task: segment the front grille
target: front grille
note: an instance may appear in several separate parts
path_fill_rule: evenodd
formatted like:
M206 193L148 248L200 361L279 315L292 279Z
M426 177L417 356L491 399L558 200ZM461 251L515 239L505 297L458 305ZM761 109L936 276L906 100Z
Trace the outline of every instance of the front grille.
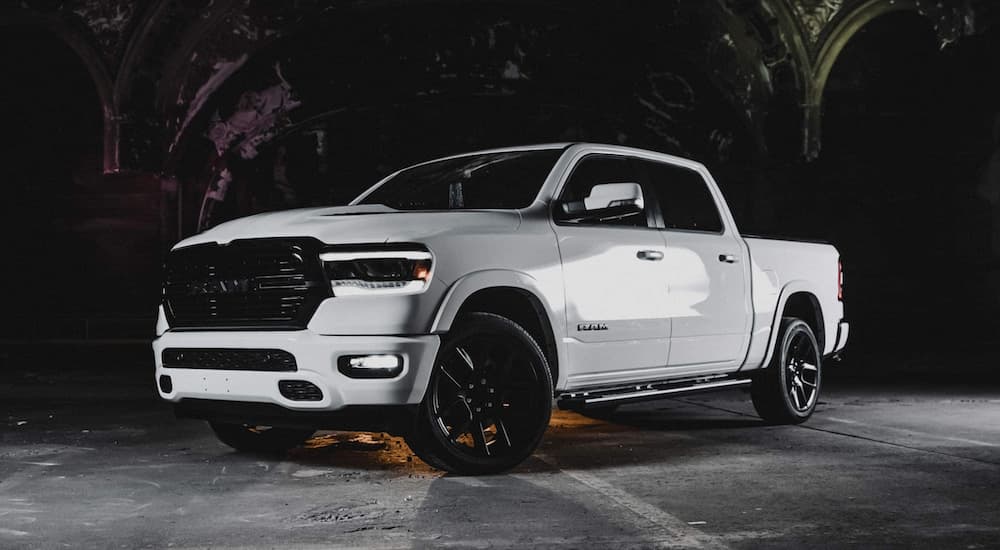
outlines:
M174 251L169 256L165 268L164 304L169 324L176 328L211 328L266 327L296 329L304 328L321 301L331 294L318 257L320 242L313 239L250 239L234 241L224 246L213 243L188 247Z
M236 349L168 348L162 351L162 359L163 367L169 368L257 371L293 372L297 370L296 360L292 354L286 351L275 349Z
M317 386L310 382L299 380L282 380L278 383L280 394L290 400L297 401L321 401L323 396L322 392Z

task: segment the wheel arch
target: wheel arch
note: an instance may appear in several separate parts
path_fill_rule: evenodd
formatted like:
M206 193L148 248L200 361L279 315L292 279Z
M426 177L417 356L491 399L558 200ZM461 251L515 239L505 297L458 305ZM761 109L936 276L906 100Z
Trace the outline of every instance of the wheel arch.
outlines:
M545 354L550 367L553 381L559 388L561 334L551 320L555 309L545 299L534 278L524 273L499 270L490 270L467 275L451 286L439 308L431 328L433 333L445 333L449 331L457 318L466 313L475 311L493 313L507 317L521 326L536 340Z
M771 362L777 343L778 334L783 317L795 317L801 319L809 325L813 332L820 350L825 350L826 339L825 324L822 308L815 289L807 281L794 281L785 285L780 295L774 314L767 352L761 367L766 368Z

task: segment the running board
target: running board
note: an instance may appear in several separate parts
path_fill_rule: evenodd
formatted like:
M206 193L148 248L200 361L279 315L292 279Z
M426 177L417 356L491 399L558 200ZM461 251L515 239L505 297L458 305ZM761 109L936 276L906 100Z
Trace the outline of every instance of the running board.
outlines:
M592 390L567 392L560 395L558 399L559 408L565 410L576 410L604 406L638 402L678 395L726 389L750 385L750 378L727 378L725 379L663 382L642 384L628 387L603 390L599 389Z

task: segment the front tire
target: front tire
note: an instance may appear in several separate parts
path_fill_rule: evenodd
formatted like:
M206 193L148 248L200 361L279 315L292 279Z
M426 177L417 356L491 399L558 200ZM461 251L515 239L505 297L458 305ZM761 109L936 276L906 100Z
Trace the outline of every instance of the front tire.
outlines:
M751 386L751 396L755 409L762 418L771 424L798 424L807 420L812 414L818 401L822 375L822 359L815 335L807 323L797 318L782 318L776 347L771 363L753 378Z
M212 429L220 441L240 452L263 454L281 454L301 444L310 438L315 432L310 429L301 429L255 426L214 422L209 422Z
M528 457L540 442L550 420L553 386L548 364L540 346L522 327L505 317L488 313L472 313L461 318L442 343L414 427L406 440L412 451L431 466L454 473L470 475L497 473L516 466Z

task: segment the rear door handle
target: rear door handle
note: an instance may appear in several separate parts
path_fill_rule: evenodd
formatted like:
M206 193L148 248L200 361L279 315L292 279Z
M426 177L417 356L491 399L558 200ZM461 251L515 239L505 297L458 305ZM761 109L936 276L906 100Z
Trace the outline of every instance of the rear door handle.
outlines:
M720 254L717 259L721 262L728 263L732 264L737 262L736 256L731 254Z
M636 253L637 258L641 260L654 261L658 261L662 260L664 256L663 252L658 251L654 250L641 250Z

